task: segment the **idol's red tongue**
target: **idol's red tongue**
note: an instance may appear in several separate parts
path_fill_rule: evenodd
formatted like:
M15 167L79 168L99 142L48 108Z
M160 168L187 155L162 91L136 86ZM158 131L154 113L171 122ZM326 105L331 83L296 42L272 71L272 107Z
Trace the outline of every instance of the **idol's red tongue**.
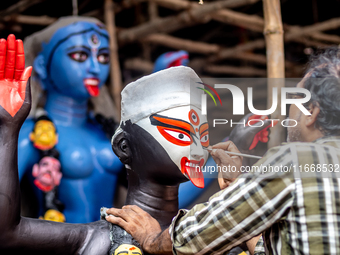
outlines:
M85 86L87 90L91 96L98 96L99 94L99 87L97 86L89 85L85 85Z
M204 176L200 168L195 168L186 166L185 168L185 172L189 178L192 183L197 187L200 188L204 188Z

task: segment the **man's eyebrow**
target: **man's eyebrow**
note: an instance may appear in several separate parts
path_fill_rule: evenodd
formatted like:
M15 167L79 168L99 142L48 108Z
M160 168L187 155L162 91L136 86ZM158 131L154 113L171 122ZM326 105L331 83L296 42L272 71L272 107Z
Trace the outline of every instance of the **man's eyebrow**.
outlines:
M205 131L208 130L209 127L207 122L206 122L202 124L201 125L199 128L199 134L201 134Z
M193 127L190 123L183 120L179 119L172 118L156 114L154 114L150 116L150 120L152 125L167 127L171 128L175 128L183 131L190 135L190 134L196 137L195 132Z
M88 50L89 51L90 51L92 50L88 47L84 45L74 45L76 46L72 46L68 48L67 49L67 50L71 50L76 48L80 49L78 48L84 48Z
M128 254L128 251L121 251L117 253L117 255L122 254Z

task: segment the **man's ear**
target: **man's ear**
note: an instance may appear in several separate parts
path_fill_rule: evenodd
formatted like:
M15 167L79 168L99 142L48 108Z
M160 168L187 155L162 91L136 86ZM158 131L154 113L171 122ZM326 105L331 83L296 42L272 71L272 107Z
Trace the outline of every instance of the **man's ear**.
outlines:
M46 63L44 56L40 54L35 59L33 63L33 67L35 71L38 75L41 81L47 78L47 71L45 61Z
M130 164L132 160L132 155L131 150L129 145L128 140L126 137L126 133L127 132L123 131L121 133L115 134L112 140L112 148L114 152L118 157L123 164Z
M320 109L319 107L312 104L310 104L309 107L309 112L312 114L307 116L306 115L305 124L307 127L310 127L316 123L319 112L320 114Z

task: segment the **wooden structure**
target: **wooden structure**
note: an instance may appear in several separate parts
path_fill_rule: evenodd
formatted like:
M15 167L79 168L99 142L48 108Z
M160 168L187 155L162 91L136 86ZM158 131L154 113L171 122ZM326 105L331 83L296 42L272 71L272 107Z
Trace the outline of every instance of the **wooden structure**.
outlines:
M281 14L280 1L278 0L263 0L264 17L265 21L264 30L264 34L266 42L267 70L267 75L268 79L267 86L267 109L271 107L273 100L272 92L273 88L277 88L278 92L278 105L281 105L280 89L285 86L284 80L285 76L284 55L284 47L283 30ZM271 129L270 139L268 143L269 147L277 146L285 140L284 128L280 125L277 125ZM280 107L277 107L275 111L271 115L271 119L279 119L281 121L286 117L281 115Z
M108 90L119 109L120 92L124 85L133 80L152 71L153 63L158 56L166 51L185 50L189 52L190 64L200 76L229 77L302 77L309 54L317 49L333 44L340 44L340 36L336 35L340 27L340 20L335 10L339 10L340 4L337 0L326 1L316 0L213 0L78 0L77 10L79 15L96 17L106 23L112 39L110 46L112 60L111 77ZM72 15L74 0L11 0L0 3L0 36L5 37L11 32L22 38L52 23L60 16ZM254 100L258 102L259 109L265 109L267 103L272 104L266 93L259 93ZM279 54L285 46L285 54ZM279 136L282 142L283 135Z

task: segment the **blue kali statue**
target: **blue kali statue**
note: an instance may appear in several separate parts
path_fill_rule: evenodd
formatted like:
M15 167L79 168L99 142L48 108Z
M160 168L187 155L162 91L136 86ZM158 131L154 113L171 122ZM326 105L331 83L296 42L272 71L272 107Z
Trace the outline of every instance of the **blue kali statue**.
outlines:
M56 148L60 153L61 168L63 175L59 188L59 199L65 206L64 214L67 222L76 223L85 223L94 221L99 219L99 211L102 206L111 207L114 198L117 181L117 177L123 166L119 159L112 151L110 141L99 127L90 121L88 115L88 101L91 96L97 96L100 89L108 78L110 68L109 57L109 36L102 23L98 19L79 17L65 17L43 30L32 35L25 40L25 51L31 56L36 77L46 94L45 110L50 118L55 124L59 137ZM21 129L19 137L18 162L20 180L26 172L31 176L32 166L39 161L39 153L28 137L33 128L35 122L31 119L27 119ZM27 65L31 65L29 57L26 61Z

